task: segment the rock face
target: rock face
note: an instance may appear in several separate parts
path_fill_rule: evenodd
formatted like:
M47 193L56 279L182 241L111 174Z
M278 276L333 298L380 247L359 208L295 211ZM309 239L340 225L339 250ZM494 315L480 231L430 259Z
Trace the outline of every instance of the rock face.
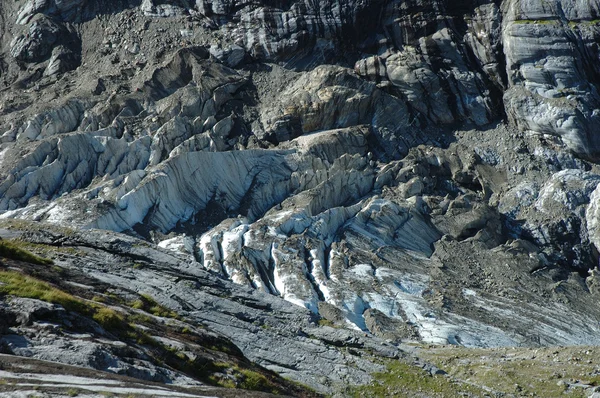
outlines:
M0 3L2 42L0 53L0 218L17 228L26 221L91 231L71 245L94 248L86 263L70 257L64 263L106 283L153 293L164 303L231 340L248 359L328 393L349 380L366 383L376 364L353 356L354 371L343 352L330 347L358 345L394 355L378 338L483 347L598 344L597 269L600 246L600 129L598 1L534 0L251 1L30 1ZM133 271L111 264L117 254L143 259L151 267ZM51 238L24 234L23 239L54 245L69 241L68 233ZM159 246L140 254L135 251L136 238ZM193 279L200 292L169 276L180 274ZM112 243L102 242L102 231L114 238ZM284 349L270 351L278 337ZM270 327L286 330L276 338Z
M566 1L538 2L530 1L508 1L503 4L504 19L503 30L507 72L510 88L504 95L505 108L509 119L520 129L560 136L570 149L584 156L594 157L598 150L598 142L593 138L598 128L598 92L593 82L597 80L599 70L597 65L598 55L597 44L600 32L595 20L599 7L599 2L572 3Z
M22 231L21 238L46 248L54 257L55 267L61 269L61 289L73 289L85 297L95 297L96 302L118 311L126 320L135 319L145 339L155 339L152 345L127 338L133 332L122 333L110 323L100 325L92 320L57 305L30 299L14 298L0 308L6 316L3 320L10 329L0 338L0 347L12 354L40 360L51 360L87 368L92 368L146 380L191 386L206 384L208 377L198 379L198 374L212 370L212 362L248 367L248 359L287 378L291 378L322 392L330 392L349 383L366 383L371 380L370 373L384 369L365 353L370 351L381 357L396 358L402 354L394 345L356 331L317 326L315 315L308 310L267 294L228 281L202 269L201 265L180 252L174 253L158 249L147 243L131 237L99 230L81 232L31 224ZM269 390L311 397L308 391L288 384L278 385L274 378L274 384L261 386ZM191 362L181 367L169 361L169 353L184 354ZM12 261L8 265L31 272L30 265ZM150 296L156 301L147 306L126 303L147 301ZM177 312L161 314L160 305ZM167 352L151 352L165 346ZM190 363L198 372L190 373ZM44 276L49 272L43 270L37 274ZM15 231L14 224L4 224ZM348 351L346 347L354 347L357 351ZM75 350L77 354L68 354L68 350ZM176 320L172 314L179 314Z

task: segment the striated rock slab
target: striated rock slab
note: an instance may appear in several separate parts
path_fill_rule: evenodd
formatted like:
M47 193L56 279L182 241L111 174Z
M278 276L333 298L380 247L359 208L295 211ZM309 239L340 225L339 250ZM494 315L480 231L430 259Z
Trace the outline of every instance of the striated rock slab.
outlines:
M594 137L599 125L598 118L599 99L597 90L593 84L598 75L597 63L598 55L596 43L598 39L598 28L594 21L598 11L598 2L563 2L558 0L546 3L538 3L531 1L505 1L503 7L505 16L503 38L506 55L506 67L511 88L505 94L505 107L509 119L521 129L561 136L570 149L584 156L595 157L598 152L598 140Z

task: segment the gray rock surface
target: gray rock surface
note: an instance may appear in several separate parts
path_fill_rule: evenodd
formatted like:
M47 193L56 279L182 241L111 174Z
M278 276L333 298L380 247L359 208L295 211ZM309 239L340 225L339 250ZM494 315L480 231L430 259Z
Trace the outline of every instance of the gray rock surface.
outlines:
M503 1L504 19L503 39L506 53L506 66L510 87L504 95L505 109L510 120L521 129L561 136L570 149L582 155L593 157L597 150L597 142L593 137L598 128L598 93L593 84L598 73L597 65L598 53L595 48L598 37L598 28L594 20L598 10L598 2L576 2L553 1L546 3L519 1Z
M58 230L42 228L25 233L22 237L30 241L50 245L60 244L77 250L67 251L55 260L56 264L87 276L87 284L110 286L113 292L124 297L145 294L181 315L189 328L205 328L230 340L249 359L283 376L304 383L324 393L349 383L366 383L371 380L370 373L384 369L366 354L356 351L349 352L343 347L357 347L384 357L397 358L402 354L395 346L361 332L321 327L315 324L316 317L309 311L273 296L232 283L203 270L200 264L130 237L98 230L64 235ZM53 319L53 323L75 323L72 313L66 313L62 307L30 299L11 299L6 310L17 314L16 325L21 325L0 340L13 354L46 360L57 360L73 365L95 368L149 380L186 384L192 383L183 375L155 366L134 349L128 349L124 343L108 343L106 333L97 325L89 324L86 329L95 328L104 338L93 339L92 335L80 336L80 340L52 335L53 326L39 324L35 321ZM70 355L68 359L59 359L66 351L75 347L76 355ZM100 294L91 285L89 294ZM211 338L208 331L204 339Z
M398 354L383 339L481 347L598 344L598 252L600 248L600 140L598 79L599 1L534 0L284 1L83 1L34 0L0 3L0 222L29 232L22 237L33 242L76 247L86 253L85 260L66 255L59 263L119 289L150 293L166 306L232 341L248 359L326 393L345 383L367 383L378 363L345 349L368 349L391 358ZM20 353L40 356L44 346L30 340ZM141 268L128 267L126 258L140 261ZM4 332L12 327L12 316L0 326ZM60 229L65 227L75 228L74 237ZM0 310L10 312L8 300Z

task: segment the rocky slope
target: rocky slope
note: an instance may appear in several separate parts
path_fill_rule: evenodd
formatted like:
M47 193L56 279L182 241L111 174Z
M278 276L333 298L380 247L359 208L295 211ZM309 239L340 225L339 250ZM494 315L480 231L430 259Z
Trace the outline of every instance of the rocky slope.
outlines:
M102 231L84 233L35 225L11 225L2 234L19 234L21 239L15 242L30 241L25 247L53 257L53 265L36 265L17 260L4 260L0 271L0 293L17 296L3 301L0 347L6 353L87 368L91 368L150 381L187 386L218 385L313 397L312 391L281 378L289 378L324 392L349 383L370 381L369 374L383 368L370 357L399 358L403 354L393 345L358 332L318 325L316 317L309 311L268 295L244 288L210 274L177 255L158 251L143 241ZM50 288L35 281L50 283L57 291L51 295L36 294ZM21 280L14 275L27 275L31 279ZM27 290L24 285L35 286Z
M365 384L382 365L344 351L356 345L390 357L402 355L392 344L405 340L479 347L600 344L598 253L600 245L600 137L598 77L600 2L556 0L265 1L31 0L0 3L0 216L7 226L0 236L60 248L85 248L85 259L69 255L54 261L114 288L149 294L158 302L229 340L248 360L326 393L343 384ZM125 265L140 260L140 268Z

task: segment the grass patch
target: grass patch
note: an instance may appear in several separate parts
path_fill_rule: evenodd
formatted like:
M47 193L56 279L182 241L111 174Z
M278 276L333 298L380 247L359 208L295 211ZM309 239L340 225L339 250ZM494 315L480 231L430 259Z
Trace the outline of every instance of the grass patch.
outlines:
M105 330L115 331L119 330L126 329L127 322L125 321L125 317L114 310L110 308L106 307L99 307L92 316L93 320L102 326Z
M542 25L549 25L558 24L559 22L558 20L552 19L544 19L542 20L535 20L535 24Z
M40 280L15 271L0 271L0 294L7 295L12 295L18 297L35 299L63 306L65 309L90 317L107 331L113 333L122 338L134 340L140 344L151 344L154 340L143 332L139 331L129 324L128 316L120 313L109 307L92 302L87 302L55 287L46 282Z
M512 21L513 23L514 24L520 24L518 25L525 24L529 24L533 22L532 20L516 20Z
M262 374L248 369L238 369L239 373L243 376L239 387L246 390L265 391L270 391L274 393L278 392L275 386Z
M128 321L133 324L138 325L150 324L154 321L153 320L152 318L148 316L143 314L136 313L128 316Z
M225 388L234 389L238 386L237 385L234 380L224 377L213 375L211 375L208 380L212 385L219 386Z
M105 303L107 301L106 297L96 295L94 296L93 296L91 300L98 303Z
M357 397L424 396L440 398L451 398L461 396L481 396L486 392L471 385L457 383L442 375L437 375L433 376L419 368L400 361L390 361L387 365L387 371L373 374L373 381L370 385L354 387L350 387L346 390L345 395L353 397Z
M79 256L84 255L84 252L76 248L67 246L58 246L47 244L30 242L18 239L11 241L18 243L19 246L27 250L44 254L48 254L57 253L66 254L75 256Z
M180 333L185 334L190 334L192 333L191 329L186 326L187 327L183 327L183 328L180 332Z
M86 313L89 308L83 301L63 291L51 286L50 284L15 271L0 271L0 294L13 295L19 297L36 299L52 303L61 305L67 310Z
M452 377L462 380L467 380L478 385L487 387L503 394L510 395L527 396L534 393L539 397L561 397L584 398L588 396L583 388L566 388L575 380L579 380L583 384L596 385L600 378L596 373L597 358L600 353L599 347L571 347L523 348L481 349L458 347L435 347L422 351L420 356L447 371Z
M600 20L599 19L595 19L593 20L589 20L569 21L568 23L569 27L574 28L579 26L583 26L596 25L600 24Z
M278 394L283 393L268 377L261 373L250 369L240 367L236 364L220 362L216 362L212 364L213 374L209 377L209 381L219 386L226 388L237 388L247 390L268 392L274 394Z
M10 230L15 230L25 232L30 232L39 233L40 231L44 231L68 237L75 236L77 235L77 231L71 228L43 222L13 219L0 219L0 228L4 228Z
M520 25L525 24L546 25L554 25L559 23L559 21L555 19L545 19L533 20L527 19L525 20L516 20L512 21L514 25L515 24L519 24Z
M71 389L67 390L67 395L70 397L75 397L79 395L79 391L78 390L74 388L69 388Z
M319 318L318 324L319 326L323 326L336 327L335 323L327 319L323 318L321 318L320 320Z
M25 249L26 245L22 242L17 241L13 240L0 240L0 257L26 262L39 265L49 265L53 264L52 260L40 257L32 253Z
M146 294L142 294L139 299L129 304L131 308L145 311L152 314L156 316L163 317L173 318L177 319L180 316L176 312L169 309L163 306L158 303L150 296Z

